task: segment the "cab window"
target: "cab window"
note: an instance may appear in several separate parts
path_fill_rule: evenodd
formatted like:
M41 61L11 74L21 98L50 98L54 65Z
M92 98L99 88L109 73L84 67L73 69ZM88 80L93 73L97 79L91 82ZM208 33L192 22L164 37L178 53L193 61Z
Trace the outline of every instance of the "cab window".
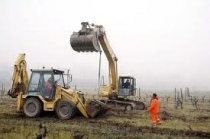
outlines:
M36 72L32 73L31 78L28 89L28 91L39 91L40 77L40 73L34 73Z

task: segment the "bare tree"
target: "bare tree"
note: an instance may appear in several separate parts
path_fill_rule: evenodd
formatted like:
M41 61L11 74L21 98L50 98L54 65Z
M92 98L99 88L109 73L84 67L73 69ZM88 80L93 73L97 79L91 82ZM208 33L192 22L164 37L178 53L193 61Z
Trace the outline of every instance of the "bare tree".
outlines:
M202 101L204 104L205 100L205 94L202 98Z
M195 95L193 100L194 102L194 106L197 108L195 109L199 109L198 100L199 100Z
M166 99L167 103L168 103L170 96L166 96Z
M175 109L176 109L180 106L181 109L183 109L183 97L182 90L180 87L180 92L176 90L178 89L175 88Z

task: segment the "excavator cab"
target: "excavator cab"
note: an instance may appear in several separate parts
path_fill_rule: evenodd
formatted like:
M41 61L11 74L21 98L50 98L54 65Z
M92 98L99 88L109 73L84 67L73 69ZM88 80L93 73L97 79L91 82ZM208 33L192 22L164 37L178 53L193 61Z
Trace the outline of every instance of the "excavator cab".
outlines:
M40 95L46 100L53 100L55 97L56 85L58 85L62 87L63 88L65 87L63 75L64 71L57 70L55 69L50 69L46 70L42 69L44 70L31 70L31 77L29 82L28 91L25 93L28 95Z
M134 77L128 76L119 76L119 83L118 87L119 85L118 94L120 96L135 96L136 94L136 79Z

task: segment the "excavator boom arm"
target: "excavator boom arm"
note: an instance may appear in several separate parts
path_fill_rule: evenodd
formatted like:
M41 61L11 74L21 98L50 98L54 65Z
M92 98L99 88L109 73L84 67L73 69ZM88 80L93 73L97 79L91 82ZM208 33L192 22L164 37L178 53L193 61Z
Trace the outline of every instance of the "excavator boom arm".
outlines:
M92 24L93 28L90 28L90 24L87 22L82 22L82 28L79 32L75 32L71 35L70 42L71 45L73 49L74 50L78 52L92 52L97 51L95 52L102 51L99 49L102 47L103 50L106 56L109 63L109 85L109 91L110 93L117 92L118 84L118 77L117 64L117 60L118 60L110 45L108 40L106 34L104 27L101 25L96 25ZM101 47L100 46L99 43L101 44Z
M111 79L111 85L113 92L115 89L115 93L117 88L118 88L118 77L117 64L117 60L118 60L115 54L110 46L110 45L106 36L105 32L104 32L100 34L104 34L99 37L99 41L106 56L109 63L109 68L110 72L109 77L110 75L109 79Z
M11 88L8 92L8 95L12 97L12 98L16 98L20 92L25 93L28 85L29 79L28 80L28 75L26 67L25 55L26 54L23 53L19 54L16 61L14 66L14 70L12 80L12 84Z

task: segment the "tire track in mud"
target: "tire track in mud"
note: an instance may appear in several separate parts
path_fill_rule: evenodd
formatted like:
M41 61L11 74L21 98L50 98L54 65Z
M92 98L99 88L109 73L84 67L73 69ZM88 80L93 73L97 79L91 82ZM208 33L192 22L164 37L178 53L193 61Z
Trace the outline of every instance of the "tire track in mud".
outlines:
M111 132L123 132L127 131L130 133L134 133L136 132L144 134L144 133L161 134L169 135L174 136L179 136L181 135L189 137L193 137L206 138L210 138L210 132L197 131L189 130L182 130L165 128L157 127L152 128L151 126L138 126L134 125L129 122L121 123L115 121L109 120L104 117L105 118L104 121L101 121L101 119L94 119L87 120L82 118L84 117L78 117L76 118L65 122L76 123L74 124L78 123L89 124L93 127L99 127L92 131L96 134L100 133L101 130L105 130L102 128L110 129L114 130ZM5 114L1 114L0 119L17 119L21 120L21 119L25 120L42 121L42 120L46 122L59 122L60 120L52 118L45 118L43 117L30 119L25 117L21 114L13 114L3 113ZM102 134L109 134L109 132L105 133Z
M142 133L142 135L146 133L165 135L174 136L179 136L192 137L196 137L204 139L209 139L210 137L210 132L197 131L189 130L180 130L176 129L162 128L158 127L144 126L136 126L131 124L127 122L123 123L120 123L112 121L108 121L104 122L100 121L100 122L95 121L91 121L89 122L95 124L100 125L97 127L101 127L101 125L106 125L111 128L111 126L113 130L113 127L118 130L118 131L123 133L124 132L126 131L130 133ZM98 132L97 130L96 132Z
M143 134L147 133L172 136L177 137L183 136L188 137L195 137L205 139L209 139L210 137L210 132L196 131L190 130L182 130L165 128L157 127L153 128L150 126L140 126L134 125L129 122L120 123L106 118L106 116L102 116L101 118L91 119L87 120L82 117L75 117L75 119L64 121L68 123L75 124L88 125L92 127L96 127L91 131L95 134L99 134L108 135L111 133L117 134L120 133L127 133L134 134L139 133L143 135ZM24 117L23 114L11 113L4 112L6 113L0 113L0 119L4 119L4 120L8 119L25 120L40 122L44 121L45 122L62 122L56 118L52 118L55 116L50 116L50 118L45 117L35 118L32 119ZM115 114L117 115L109 114L113 116L126 117L128 118L133 117L134 113L128 114L130 113L126 114L121 114L123 115ZM1 127L1 128L3 132L7 132L6 127ZM200 119L206 119L206 117L201 117ZM169 114L168 117L172 117ZM110 131L108 132L103 132L105 131ZM27 122L24 124L28 124ZM84 133L87 134L89 133Z

